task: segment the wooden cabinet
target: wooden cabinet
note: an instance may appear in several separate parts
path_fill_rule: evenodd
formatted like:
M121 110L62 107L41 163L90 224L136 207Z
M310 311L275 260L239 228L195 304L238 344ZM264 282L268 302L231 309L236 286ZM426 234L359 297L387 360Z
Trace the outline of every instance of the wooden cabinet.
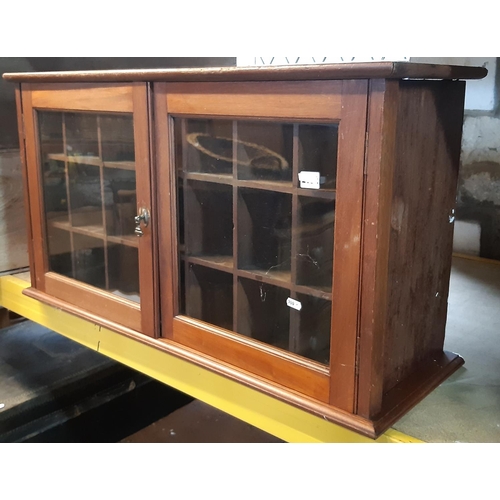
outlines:
M382 432L464 362L458 355L443 352L453 229L453 212L459 162L465 83L456 79L484 77L485 69L388 63L360 64L292 68L21 74L5 76L20 83L18 99L25 146L26 194L29 204L32 287L25 293L221 373L321 416L373 437Z

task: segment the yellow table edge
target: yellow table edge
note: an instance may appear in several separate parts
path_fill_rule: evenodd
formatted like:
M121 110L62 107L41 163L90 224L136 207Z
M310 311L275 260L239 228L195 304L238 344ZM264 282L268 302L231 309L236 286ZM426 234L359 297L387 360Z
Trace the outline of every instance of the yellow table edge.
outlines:
M22 316L145 374L275 436L287 442L307 443L319 442L330 443L418 443L422 441L395 430L390 429L376 440L371 439L322 419L258 391L169 354L126 337L115 332L23 295L21 291L31 285L26 281L12 275L0 276L0 305Z

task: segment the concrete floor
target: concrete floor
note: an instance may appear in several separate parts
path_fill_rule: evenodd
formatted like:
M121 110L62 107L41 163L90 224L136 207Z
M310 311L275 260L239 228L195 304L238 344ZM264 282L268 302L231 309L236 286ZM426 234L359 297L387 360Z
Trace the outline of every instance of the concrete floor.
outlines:
M136 433L121 441L125 443L278 443L283 441L251 425L206 404L200 401L195 400Z
M428 442L473 442L477 443L500 442L500 264L454 257L451 279L445 349L460 354L465 360L465 365L434 391L394 426L395 429Z

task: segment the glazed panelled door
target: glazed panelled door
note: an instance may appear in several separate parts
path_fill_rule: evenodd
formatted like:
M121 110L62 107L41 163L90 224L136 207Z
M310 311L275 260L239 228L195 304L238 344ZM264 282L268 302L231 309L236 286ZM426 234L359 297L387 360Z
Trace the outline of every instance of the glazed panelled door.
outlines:
M150 212L151 207L147 96L145 84L115 85L78 85L74 86L40 85L23 86L22 99L25 112L25 131L28 145L36 144L36 148L28 147L27 154L29 194L32 201L33 238L35 242L34 263L37 289L129 328L154 336L152 247Z
M342 401L342 407L352 411L359 269L359 254L367 82L310 82L267 82L219 84L163 84L155 87L156 103L157 144L164 148L159 157L160 182L171 186L171 197L161 206L160 225L165 236L161 245L163 290L172 289L172 295L162 297L165 337L325 402ZM330 379L345 377L342 394L330 390ZM354 107L351 96L363 96Z

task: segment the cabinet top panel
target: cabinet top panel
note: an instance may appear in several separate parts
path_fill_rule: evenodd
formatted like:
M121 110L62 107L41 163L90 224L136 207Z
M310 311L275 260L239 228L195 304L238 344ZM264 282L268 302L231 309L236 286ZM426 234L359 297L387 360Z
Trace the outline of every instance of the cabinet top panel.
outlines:
M257 81L280 80L316 80L380 78L385 79L481 79L487 75L487 70L482 67L456 66L401 62L376 62L372 63L349 63L295 66L255 67L231 67L209 68L120 70L95 71L5 73L3 79L18 82L41 82L45 83L70 82L99 82L170 81L174 82L205 81Z

